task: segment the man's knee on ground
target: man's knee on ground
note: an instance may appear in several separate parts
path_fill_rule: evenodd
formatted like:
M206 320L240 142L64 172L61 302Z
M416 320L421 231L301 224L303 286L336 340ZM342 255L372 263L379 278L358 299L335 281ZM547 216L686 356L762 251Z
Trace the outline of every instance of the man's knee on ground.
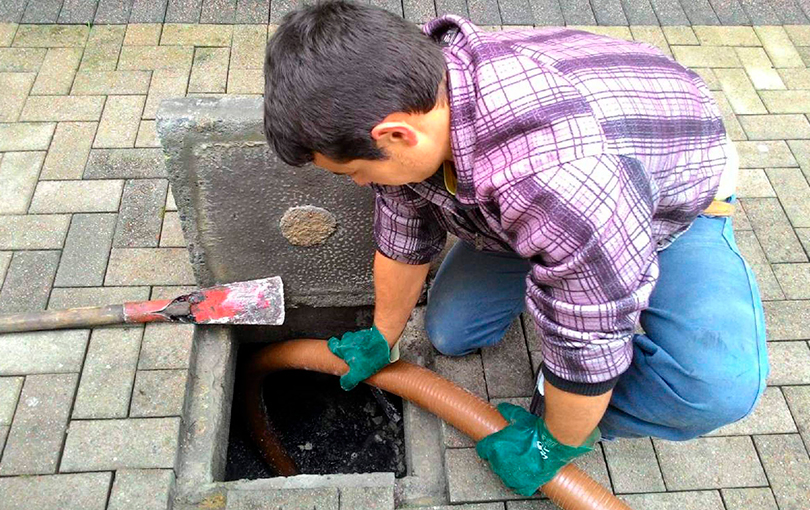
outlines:
M463 337L458 327L453 327L445 321L440 320L435 314L431 314L429 308L425 318L425 329L428 337L433 346L443 355L452 356L460 356L468 354L469 350Z

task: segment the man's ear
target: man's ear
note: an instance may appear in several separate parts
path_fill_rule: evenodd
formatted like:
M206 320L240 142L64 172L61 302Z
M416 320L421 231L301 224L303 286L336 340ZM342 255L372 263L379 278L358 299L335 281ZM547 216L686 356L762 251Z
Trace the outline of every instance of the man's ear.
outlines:
M377 141L379 145L384 146L392 145L396 143L404 143L408 146L415 146L418 142L418 134L415 128L406 122L396 121L385 121L378 124L372 129L371 134L372 138Z

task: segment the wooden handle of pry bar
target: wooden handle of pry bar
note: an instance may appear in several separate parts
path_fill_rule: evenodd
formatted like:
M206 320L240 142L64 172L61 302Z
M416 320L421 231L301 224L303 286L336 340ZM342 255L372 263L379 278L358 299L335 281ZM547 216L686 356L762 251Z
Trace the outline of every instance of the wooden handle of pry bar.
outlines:
M125 323L124 305L119 304L100 307L77 308L66 310L54 310L0 315L0 333L4 333L71 328L87 328L99 326Z

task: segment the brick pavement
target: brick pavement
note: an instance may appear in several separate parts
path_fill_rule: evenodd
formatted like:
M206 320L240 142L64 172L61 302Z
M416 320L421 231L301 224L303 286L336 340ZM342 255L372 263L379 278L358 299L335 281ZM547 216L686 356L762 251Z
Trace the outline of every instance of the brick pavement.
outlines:
M154 115L160 99L189 94L262 93L262 49L268 33L267 25L207 25L149 24L74 26L0 24L0 312L106 304L183 293L194 283L155 135ZM757 272L767 313L772 374L763 401L753 416L683 445L648 438L607 443L577 463L638 509L806 509L810 494L810 185L810 26L729 27L634 26L585 28L607 34L651 42L702 74L718 99L741 158L740 206L734 221L739 247ZM165 508L174 480L177 449L193 355L191 326L150 325L0 336L0 494L0 508L131 509L135 498L149 508ZM483 397L526 404L539 355L538 341L529 323L516 323L501 346L459 359L437 357L434 368ZM552 508L546 500L520 500L504 489L476 457L470 441L448 426L442 428L448 502L470 510L523 510ZM90 13L80 1L65 1L56 21ZM119 16L115 2L102 2L96 15ZM240 494L228 508L249 508L251 494ZM154 2L131 2L130 15L154 6ZM323 501L331 502L335 491L321 490ZM41 2L54 13L56 3Z

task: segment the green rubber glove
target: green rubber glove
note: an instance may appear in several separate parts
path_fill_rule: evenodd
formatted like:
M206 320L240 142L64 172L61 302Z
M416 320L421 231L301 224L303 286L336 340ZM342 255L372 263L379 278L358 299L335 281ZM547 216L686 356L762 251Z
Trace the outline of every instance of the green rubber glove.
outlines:
M520 407L509 403L502 403L497 406L500 413L510 423L507 427L480 440L476 445L476 451L481 458L489 462L491 469L500 477L504 484L522 496L531 496L543 485L552 479L562 467L575 458L593 450L594 444L601 438L598 427L581 447L572 447L558 442L548 430L542 418L534 415Z
M355 332L347 332L339 339L335 337L329 338L328 347L331 352L345 361L349 366L349 371L340 378L341 387L348 392L361 382L371 376L391 362L396 361L397 356L392 358L392 353L386 340L376 327Z

